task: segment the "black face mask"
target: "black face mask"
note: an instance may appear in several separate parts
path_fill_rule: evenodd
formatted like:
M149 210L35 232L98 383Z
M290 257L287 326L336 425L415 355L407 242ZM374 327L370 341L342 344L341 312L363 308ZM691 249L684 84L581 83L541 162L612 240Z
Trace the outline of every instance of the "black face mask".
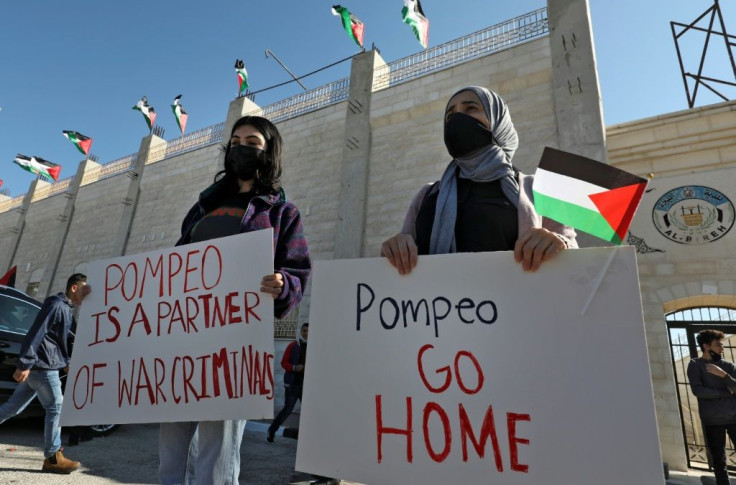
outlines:
M257 170L263 166L264 151L255 147L244 145L235 145L230 147L225 161L230 165L239 179L245 181L254 179L256 174Z
M714 350L709 350L711 356L713 361L720 361L722 358L721 354L719 354L713 351Z
M454 158L461 158L492 144L494 140L492 132L485 127L481 122L469 115L462 113L455 113L446 121L444 129L444 141L450 155Z

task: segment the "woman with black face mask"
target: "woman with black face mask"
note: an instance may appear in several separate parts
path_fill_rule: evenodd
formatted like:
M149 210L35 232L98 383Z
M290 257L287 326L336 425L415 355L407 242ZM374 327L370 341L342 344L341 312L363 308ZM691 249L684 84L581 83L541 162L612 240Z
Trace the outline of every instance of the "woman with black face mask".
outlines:
M452 96L445 109L444 141L449 154L453 157L439 182L424 186L412 201L401 232L383 243L381 252L401 274L408 274L417 263L417 255L513 250L515 259L527 271L535 271L540 265L566 248L577 246L573 229L542 217L535 212L532 200L532 187L533 177L522 174L513 168L511 160L518 146L518 137L506 105L498 95L484 88L472 86L461 89Z
M245 116L235 123L226 149L224 170L215 175L215 182L200 194L199 199L186 216L182 225L182 234L177 246L267 228L273 228L274 273L263 276L260 291L274 298L274 313L276 318L283 318L299 303L311 272L311 262L299 211L295 205L287 200L280 184L282 139L275 125L263 117ZM199 484L237 483L240 470L240 446L245 425L245 420L160 423L159 455L160 459L159 478L162 484L186 483L187 471L193 469Z

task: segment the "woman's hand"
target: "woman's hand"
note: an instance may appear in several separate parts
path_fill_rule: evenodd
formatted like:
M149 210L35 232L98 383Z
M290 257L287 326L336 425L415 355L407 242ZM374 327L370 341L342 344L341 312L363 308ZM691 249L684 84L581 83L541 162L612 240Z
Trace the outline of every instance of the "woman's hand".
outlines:
M535 271L540 267L541 263L550 259L566 248L565 242L554 233L542 228L530 228L527 232L518 239L515 245L514 252L514 257L517 262L522 263L523 271Z
M272 274L266 275L262 278L260 291L264 293L270 294L274 299L278 297L283 290L284 286L283 275L277 272Z
M410 273L417 263L417 247L412 236L407 234L398 234L382 242L381 255L386 257L389 261L391 265L397 268L398 272L403 275Z

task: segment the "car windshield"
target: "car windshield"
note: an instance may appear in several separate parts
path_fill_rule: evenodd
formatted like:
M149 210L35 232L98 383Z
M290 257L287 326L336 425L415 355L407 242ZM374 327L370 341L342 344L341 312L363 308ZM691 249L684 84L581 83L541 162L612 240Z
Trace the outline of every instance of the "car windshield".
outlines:
M25 335L29 330L36 316L40 309L37 307L27 302L8 295L0 295L0 330L8 331Z

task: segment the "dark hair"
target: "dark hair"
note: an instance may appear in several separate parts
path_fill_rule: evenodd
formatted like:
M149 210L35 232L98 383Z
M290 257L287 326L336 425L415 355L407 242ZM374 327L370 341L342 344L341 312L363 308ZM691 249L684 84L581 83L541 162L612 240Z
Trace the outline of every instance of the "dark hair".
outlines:
M303 329L305 327L309 327L309 323L307 322L306 322L302 324L301 329Z
M67 281L66 287L66 291L70 290L72 286L77 285L87 280L87 276L83 274L79 273L75 273L70 276Z
M264 155L264 165L256 171L253 189L256 194L276 194L281 187L280 182L282 171L281 161L282 145L282 137L274 124L265 118L256 116L243 116L233 125L225 150L225 164L224 169L215 175L215 182L224 184L227 189L237 191L238 186L236 173L227 161L227 156L231 147L230 139L235 131L240 127L247 125L254 127L266 139L266 147Z
M701 349L704 350L703 345L709 345L715 340L721 340L725 338L725 334L721 331L709 329L701 331L697 334L696 340Z

